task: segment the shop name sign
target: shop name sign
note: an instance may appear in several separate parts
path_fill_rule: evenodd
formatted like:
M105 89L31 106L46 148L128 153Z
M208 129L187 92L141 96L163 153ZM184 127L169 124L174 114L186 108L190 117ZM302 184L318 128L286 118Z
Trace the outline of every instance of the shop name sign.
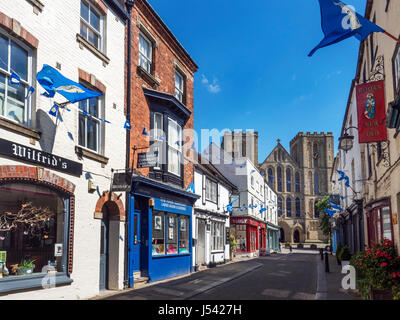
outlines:
M28 162L40 165L41 166L68 173L79 176L82 174L82 164L51 154L35 149L6 140L0 138L0 154L17 159Z
M384 81L371 82L359 85L356 88L357 103L358 123L359 143L364 143L386 141L387 139L386 117L385 104L385 100Z
M138 155L137 168L143 168L156 167L158 163L158 152L156 151L152 152L144 153L139 153Z
M185 205L181 203L175 202L170 200L155 198L154 208L155 210L166 211L183 214L191 214L192 212L192 207L190 206Z

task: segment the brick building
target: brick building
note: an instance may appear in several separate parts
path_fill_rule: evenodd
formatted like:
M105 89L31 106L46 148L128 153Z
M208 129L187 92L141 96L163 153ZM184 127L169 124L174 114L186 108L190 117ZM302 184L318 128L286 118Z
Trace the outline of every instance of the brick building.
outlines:
M132 186L130 199L129 234L133 244L128 250L128 280L131 287L135 281L147 280L153 281L192 271L192 237L191 230L192 208L197 196L185 190L193 183L194 166L192 162L184 159L190 157L193 135L193 75L198 69L197 65L147 1L139 0L134 2L132 10L131 64L132 82L130 118L132 126L130 133L130 164L133 170ZM153 159L154 163L138 161L139 158Z
M122 289L124 277L124 226L125 212L124 197L110 192L111 168L125 168L124 89L124 75L125 61L120 49L124 47L126 11L116 0L89 0L55 1L43 0L22 1L0 1L0 222L0 250L11 275L0 280L0 291L4 299L77 299L91 297L98 294L100 289ZM63 121L48 114L54 102L62 103L65 99L57 94L51 99L40 94L45 90L36 82L36 75L45 63L55 68L66 77L92 90L103 94L99 97L69 105L68 110L59 110ZM45 223L28 225L21 223L11 228L5 222L5 212L17 213L26 208L40 208L40 216L46 207L52 215ZM22 260L34 260L35 267L30 275L20 276ZM49 289L42 289L43 280L48 278L57 286ZM13 72L21 78L20 85L14 85L9 81ZM31 96L27 95L30 86L36 90ZM46 274L53 267L57 273Z

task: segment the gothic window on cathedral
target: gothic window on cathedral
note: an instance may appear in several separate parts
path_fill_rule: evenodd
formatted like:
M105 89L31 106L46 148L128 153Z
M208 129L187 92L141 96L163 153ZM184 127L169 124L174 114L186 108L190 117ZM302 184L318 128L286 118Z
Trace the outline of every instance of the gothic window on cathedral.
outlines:
M291 217L292 213L291 206L292 199L291 198L287 198L286 203L286 207L287 217Z
M282 171L281 167L278 167L277 170L277 186L278 192L282 192Z
M300 199L298 198L297 197L295 201L296 209L296 217L300 217L301 213L301 208Z
M291 170L292 169L288 168L286 170L286 186L287 192L291 192Z
M281 197L278 197L278 216L282 216L283 212L283 201Z
M268 170L268 181L271 187L272 185L273 187L273 179L274 177L273 170L274 169L270 168Z
M296 172L295 177L295 192L301 192L300 189L301 191L300 186L300 176L299 172Z
M314 175L314 193L315 195L319 195L320 191L319 190L319 176L317 172L315 172Z
M320 216L320 214L316 205L315 203L314 212L314 216L315 218L319 218Z

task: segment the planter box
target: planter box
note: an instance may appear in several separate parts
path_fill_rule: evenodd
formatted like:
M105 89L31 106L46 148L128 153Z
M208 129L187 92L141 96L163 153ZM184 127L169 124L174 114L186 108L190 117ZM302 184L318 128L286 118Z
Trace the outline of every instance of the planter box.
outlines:
M33 272L33 268L18 268L17 271L18 275L31 275Z
M393 300L393 294L391 290L385 290L375 289L371 289L371 299L374 300Z

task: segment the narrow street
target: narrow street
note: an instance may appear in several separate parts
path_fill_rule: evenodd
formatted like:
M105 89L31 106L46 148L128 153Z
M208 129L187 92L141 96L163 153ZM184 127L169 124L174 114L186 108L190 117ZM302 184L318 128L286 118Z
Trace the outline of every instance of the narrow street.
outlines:
M339 290L341 276L338 268L333 262L333 258L330 259L331 271L327 278L324 273L318 275L318 266L321 262L317 251L301 250L295 250L290 254L280 254L233 263L195 273L187 277L151 285L147 285L143 288L129 291L105 298L105 300L310 300L321 299L317 293L318 287L328 288L328 292L322 299L358 299L357 295L344 293ZM332 279L326 286L326 279ZM318 285L318 281L325 282Z

